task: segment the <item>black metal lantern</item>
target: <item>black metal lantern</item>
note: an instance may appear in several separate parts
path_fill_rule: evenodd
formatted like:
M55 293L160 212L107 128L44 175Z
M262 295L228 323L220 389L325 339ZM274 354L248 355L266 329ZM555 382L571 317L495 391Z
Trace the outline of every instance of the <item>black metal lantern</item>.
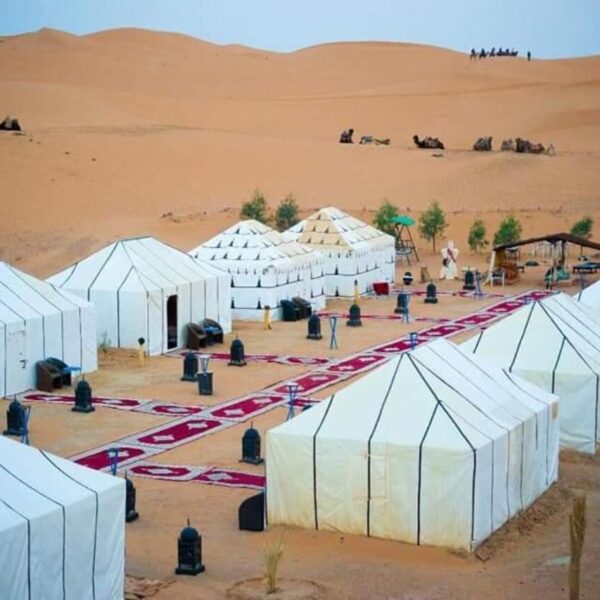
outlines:
M361 318L361 311L359 305L355 303L350 306L349 313L349 318L347 321L347 326L356 327L362 325Z
M178 564L174 574L195 575L204 571L205 567L202 563L202 539L197 530L190 526L190 522L188 518L187 526L181 532L178 539Z
M203 372L198 374L198 387L199 395L213 395L213 372Z
M435 304L438 302L436 285L431 281L426 287L426 297L423 303L431 304Z
M406 314L408 311L409 300L410 298L409 294L404 292L400 292L397 297L397 305L394 311L397 314Z
M244 346L241 340L237 338L232 341L230 348L230 360L228 365L233 366L244 366L247 364L245 360L245 353Z
M246 430L242 438L242 457L240 462L243 462L258 465L265 461L260 457L261 451L261 440L259 432L255 429L251 426L251 427Z
M92 412L96 409L92 405L92 391L88 382L83 379L81 379L77 384L75 391L75 404L71 411L87 413Z
M125 521L129 523L139 518L139 514L136 510L136 490L134 485L132 481L125 475L126 487L126 498Z
M183 375L181 378L182 381L196 381L198 373L198 358L194 352L187 352L184 357L183 366Z
M322 339L321 328L321 319L316 313L312 313L308 319L308 332L307 339L318 340Z
M9 405L6 415L7 415L7 428L3 433L4 435L21 436L25 423L25 411L23 405L15 398Z
M404 273L403 277L403 281L404 285L408 285L412 284L413 280L413 276L411 272L409 271L408 271Z
M466 270L464 281L463 290L467 290L471 291L475 290L475 275L473 271L469 270L467 272Z

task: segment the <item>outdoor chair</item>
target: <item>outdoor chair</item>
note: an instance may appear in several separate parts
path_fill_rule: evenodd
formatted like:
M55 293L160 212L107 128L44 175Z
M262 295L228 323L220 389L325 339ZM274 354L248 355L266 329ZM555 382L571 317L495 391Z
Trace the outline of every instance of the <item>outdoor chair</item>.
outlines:
M71 370L67 364L61 360L53 357L46 358L46 362L54 366L61 374L61 382L63 386L71 386L72 382Z
M36 389L47 392L52 393L53 391L62 387L63 376L60 370L52 364L46 361L38 361L36 364Z
M287 300L281 300L280 304L282 309L283 317L283 321L291 322L296 321L300 319L300 311L298 307L294 305L293 301Z
M198 350L201 348L205 348L208 344L208 337L202 326L195 323L188 323L186 327L186 348L190 350Z
M506 276L506 270L502 267L498 267L500 268L493 269L490 274L490 283L492 287L496 283L500 283L504 288Z
M299 309L300 319L305 319L309 317L312 313L312 308L309 302L302 298L298 297L292 298L292 303Z
M214 343L223 343L224 339L224 335L223 330L219 323L212 319L207 318L202 321L201 326L207 336L207 344L210 345Z

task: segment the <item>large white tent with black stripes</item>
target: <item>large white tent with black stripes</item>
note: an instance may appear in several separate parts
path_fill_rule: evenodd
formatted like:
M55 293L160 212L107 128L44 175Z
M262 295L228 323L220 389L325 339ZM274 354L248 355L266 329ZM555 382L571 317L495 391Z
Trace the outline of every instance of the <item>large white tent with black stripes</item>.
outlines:
M0 397L19 393L35 387L35 367L37 362L52 357L60 359L72 367L79 367L84 373L97 370L96 329L92 304L73 295L60 291L55 287L5 263L0 263Z
M149 355L156 355L184 345L186 324L209 318L217 321L226 333L231 331L231 313L230 276L211 265L193 260L189 255L151 237L141 237L114 242L48 279L50 283L90 301L95 304L98 341L116 347L137 348L139 338L144 338Z
M487 366L448 341L438 340L395 358L315 406L267 433L266 467L268 524L282 524L393 539L411 543L474 549L505 522L537 499L558 477L558 421L557 398L505 370Z
M231 276L232 313L235 320L259 320L263 318L264 307L270 307L272 317L275 321L281 318L281 300L289 300L298 297L310 302L313 309L322 309L325 305L325 280L323 276L324 260L320 254L299 243L285 239L279 232L255 220L244 220L230 227L218 235L190 251L190 255L196 259L207 262L228 272Z
M372 291L374 282L384 282L393 283L395 279L395 241L393 237L353 217L334 207L328 207L319 210L286 231L284 235L289 239L295 240L325 255L325 292L328 297L353 297L356 286L360 295Z
M0 437L0 559L3 575L0 579L0 598L8 600L26 600L37 598L60 600L67 598L82 600L102 599L121 600L124 594L125 512L125 483L123 479L92 470L35 448Z
M477 356L499 365L560 397L560 445L583 452L596 453L600 432L600 313L562 293L523 307L464 343L463 347Z

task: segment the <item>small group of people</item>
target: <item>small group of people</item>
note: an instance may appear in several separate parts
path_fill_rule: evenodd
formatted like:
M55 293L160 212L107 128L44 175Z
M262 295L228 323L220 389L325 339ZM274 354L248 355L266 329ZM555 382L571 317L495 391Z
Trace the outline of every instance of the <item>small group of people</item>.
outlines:
M515 57L518 55L518 51L513 49L503 49L500 46L497 50L493 47L489 52L482 48L478 53L473 47L470 54L470 60L481 59L491 57L503 57L507 56L511 57ZM531 59L531 53L529 50L527 53L527 60L530 61Z

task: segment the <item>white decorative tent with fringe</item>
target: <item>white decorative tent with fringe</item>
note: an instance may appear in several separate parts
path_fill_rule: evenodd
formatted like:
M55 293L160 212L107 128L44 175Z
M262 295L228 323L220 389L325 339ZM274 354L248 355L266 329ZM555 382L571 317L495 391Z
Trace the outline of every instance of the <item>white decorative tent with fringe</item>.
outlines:
M209 264L193 260L189 255L151 237L141 237L114 242L48 279L50 283L90 301L95 304L98 341L122 348L138 348L138 338L144 338L149 355L157 355L185 344L186 324L209 318L218 322L226 333L231 331L231 320L229 275Z
M35 387L36 376L35 371L36 362L52 357L60 359L72 367L80 367L83 373L97 370L96 330L93 304L60 290L54 286L25 273L5 263L0 263L0 397L19 393Z
M499 365L560 397L560 445L583 452L595 453L600 439L600 314L565 294L561 293L523 307L464 343L461 347L477 356Z
M97 472L41 450L0 437L0 559L3 575L0 579L0 598L8 600L26 600L41 598L52 600L71 598L79 600L122 600L124 593L125 531L125 479Z
M266 446L267 507L269 525L281 524L393 539L410 543L452 547L473 550L509 519L531 504L558 478L558 421L557 398L502 368L491 367L446 340L438 340L395 358L300 415L267 432Z
M284 235L289 239L293 239L325 255L325 277L326 281L325 292L328 297L353 297L356 284L361 295L370 292L374 283L383 281L391 283L395 282L395 241L393 237L333 207L327 207L316 212L286 231Z
M228 272L231 276L232 315L234 319L247 320L263 319L263 308L270 306L273 320L281 318L280 301L299 297L309 301L315 310L325 307L325 281L323 276L324 260L320 254L297 242L285 239L279 232L255 220L246 220L240 222L192 250L189 254L196 259L208 262Z

